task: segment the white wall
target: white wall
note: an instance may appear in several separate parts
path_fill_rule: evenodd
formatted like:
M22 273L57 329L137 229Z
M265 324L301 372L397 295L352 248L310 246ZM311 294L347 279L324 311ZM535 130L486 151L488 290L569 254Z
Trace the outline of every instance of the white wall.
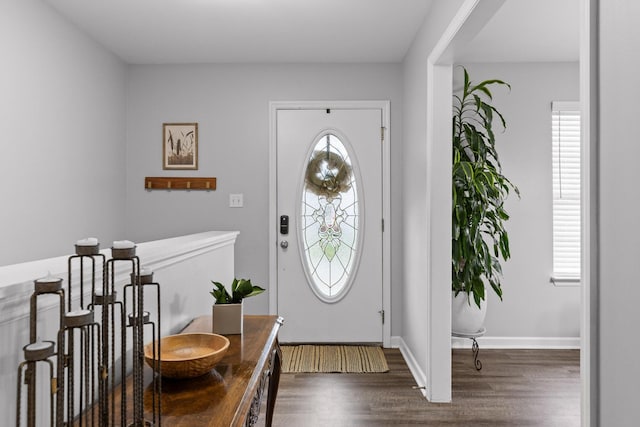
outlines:
M402 75L400 64L326 65L234 65L137 66L132 67L128 85L127 122L127 235L136 240L174 236L206 229L236 229L241 232L236 249L236 274L241 277L250 277L256 284L268 287L269 271L268 245L269 227L278 225L268 223L269 195L269 101L302 100L391 100L392 215L391 224L392 260L392 334L400 335L401 319L402 248L400 241L402 199L401 160ZM199 122L199 171L162 171L162 151L161 138L162 122ZM146 191L143 187L144 176L216 176L219 188L214 192ZM267 293L247 301L248 312L268 312L268 298ZM228 208L229 193L244 193L244 208Z
M640 60L637 53L640 46L640 28L637 24L637 18L640 14L640 3L635 0L619 0L614 2L600 1L599 61L600 133L596 136L599 147L599 236L600 244L598 257L600 277L591 279L598 282L600 310L599 325L594 329L600 333L599 354L592 356L594 361L599 357L600 382L599 401L600 418L599 426L638 426L637 405L640 380L640 365L638 361L640 346L636 333L640 320L638 305L640 298L640 248L640 229L637 225L639 216L640 198L638 187L638 159L640 155L640 144L634 132L639 117L638 108L639 89L636 83Z
M2 131L2 154L0 158L0 199L2 204L0 210L0 265L4 265L70 253L76 240L91 235L108 242L121 237L123 233L125 121L125 65L69 24L48 6L37 0L3 0L0 4L0 50L3 56L0 71L0 127Z
M550 102L555 101L579 101L579 63L507 63L477 64L464 64L474 82L496 78L511 84L511 91L504 87L493 86L494 105L504 116L508 126L504 133L496 132L497 145L504 173L520 189L521 199L513 193L505 206L511 217L506 226L509 233L512 257L503 266L503 302L489 289L488 311L485 325L488 337L515 337L572 338L575 346L580 335L580 286L558 287L549 282L552 271L552 195ZM454 70L454 89L462 87L462 70L458 66Z
M427 58L443 32L462 3L462 0L457 1L436 2L413 43L403 63L404 81L403 163L404 167L402 177L404 189L403 236L404 259L403 318L402 337L417 364L413 373L420 385L425 385L428 360L428 342L427 329L430 318L426 280L429 274L428 268L427 249L430 236L427 227L427 206L430 202L427 198L427 130L426 126L427 112ZM432 185L439 184L435 180Z

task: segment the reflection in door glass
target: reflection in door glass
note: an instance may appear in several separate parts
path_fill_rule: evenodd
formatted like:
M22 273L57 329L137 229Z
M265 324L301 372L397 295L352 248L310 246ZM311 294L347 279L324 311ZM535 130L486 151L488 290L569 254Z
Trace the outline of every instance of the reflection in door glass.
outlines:
M308 160L302 194L301 225L301 236L304 268L313 290L322 300L333 301L340 299L348 290L350 279L354 272L357 257L359 224L359 205L357 185L350 156L341 140L335 134L326 134L321 137L315 145Z

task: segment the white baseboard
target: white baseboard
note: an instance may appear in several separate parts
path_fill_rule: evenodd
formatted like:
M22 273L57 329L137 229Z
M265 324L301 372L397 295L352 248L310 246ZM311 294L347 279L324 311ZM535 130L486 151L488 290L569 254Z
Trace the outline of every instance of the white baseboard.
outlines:
M478 343L482 349L580 349L580 337L481 337L477 339ZM401 336L391 336L391 347L399 349L407 364L417 385L424 397L428 399L428 395L426 389L427 379L425 374L418 363L415 357ZM452 337L452 348L470 349L472 340L465 338Z
M401 336L391 336L391 348L399 348L416 382L417 386L425 398L427 397L426 386L426 376L420 367L411 351Z
M483 349L580 349L580 337L489 337L488 336L477 338L479 346ZM472 341L466 338L452 337L452 348L471 348Z

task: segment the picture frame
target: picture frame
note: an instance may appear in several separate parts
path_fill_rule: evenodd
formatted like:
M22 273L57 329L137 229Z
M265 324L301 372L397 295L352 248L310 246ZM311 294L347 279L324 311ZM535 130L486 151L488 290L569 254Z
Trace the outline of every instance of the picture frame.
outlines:
M198 123L163 123L163 169L168 170L198 170Z

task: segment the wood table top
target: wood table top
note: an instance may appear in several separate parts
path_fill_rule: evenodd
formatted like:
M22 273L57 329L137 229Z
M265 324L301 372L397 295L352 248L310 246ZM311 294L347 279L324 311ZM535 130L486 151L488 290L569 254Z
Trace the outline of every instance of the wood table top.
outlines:
M277 333L282 321L276 316L252 316L248 315L244 317L243 335L226 335L230 342L229 349L223 358L210 373L197 378L187 379L176 379L162 378L162 392L161 403L162 425L179 427L220 426L236 426L243 425L255 394L259 386L262 369L268 362L270 355L270 350L277 341ZM211 332L212 326L211 316L202 316L194 319L181 333Z

